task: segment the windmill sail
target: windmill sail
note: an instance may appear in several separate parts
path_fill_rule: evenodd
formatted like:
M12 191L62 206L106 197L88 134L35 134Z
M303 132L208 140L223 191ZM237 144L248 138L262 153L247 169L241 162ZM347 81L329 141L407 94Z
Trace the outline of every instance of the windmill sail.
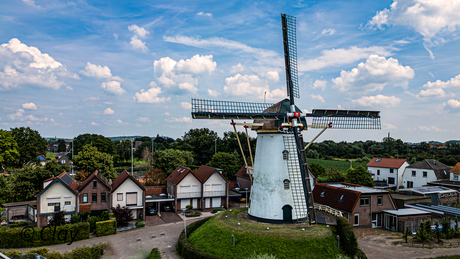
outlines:
M312 124L313 128L320 128L330 124L331 122L331 129L381 129L380 116L380 112L376 111L369 111L347 110L332 110L316 109L311 112L313 113L305 115L308 117L313 117Z

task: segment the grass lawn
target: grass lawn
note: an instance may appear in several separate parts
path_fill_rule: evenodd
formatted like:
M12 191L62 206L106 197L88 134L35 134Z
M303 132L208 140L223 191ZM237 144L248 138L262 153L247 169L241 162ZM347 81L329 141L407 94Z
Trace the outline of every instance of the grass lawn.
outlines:
M337 247L337 241L333 232L333 228L328 228L322 225L294 224L287 225L258 223L247 218L247 208L239 208L231 211L227 210L218 214L192 233L188 238L188 242L197 248L209 254L212 254L224 258L245 258L255 255L267 254L274 255L278 258L334 258L336 255L344 253ZM235 235L235 246L233 246L232 235Z
M307 162L310 166L311 163L316 163L320 164L327 169L332 168L337 168L339 172L346 173L347 171L350 167L350 163L349 161L329 160L315 159L311 158L307 158ZM353 169L361 165L367 170L367 166L365 165L368 163L364 163L352 162Z
M55 155L58 153L46 153L45 157L51 159L51 160L55 160Z

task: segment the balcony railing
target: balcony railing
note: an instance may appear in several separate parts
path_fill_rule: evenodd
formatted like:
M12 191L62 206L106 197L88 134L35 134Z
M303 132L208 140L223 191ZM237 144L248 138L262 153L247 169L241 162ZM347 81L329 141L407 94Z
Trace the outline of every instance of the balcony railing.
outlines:
M177 198L192 198L201 197L201 192L187 192L183 193L177 193Z
M225 190L220 190L222 191L205 191L204 193L204 197L210 197L221 196L225 196L226 194Z

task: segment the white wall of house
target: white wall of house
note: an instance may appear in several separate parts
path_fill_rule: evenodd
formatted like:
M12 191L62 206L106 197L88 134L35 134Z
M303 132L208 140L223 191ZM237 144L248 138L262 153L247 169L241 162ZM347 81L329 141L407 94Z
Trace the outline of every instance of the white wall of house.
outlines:
M127 178L115 191L113 194L112 199L112 206L115 207L119 204L121 207L126 206L127 194L128 193L136 192L137 194L137 203L136 207L142 207L143 205L143 190L135 183L129 178ZM118 195L120 192L123 196L122 201L118 201Z
M403 176L405 169L410 164L406 161L398 168L374 167L368 167L368 171L373 175L373 179L376 180L387 180L389 183L388 178L394 178L394 184L392 184L388 183L389 187L395 187L398 189L400 188L398 187L403 185ZM393 172L391 172L391 169L393 169Z
M213 173L204 184L204 197L221 196L225 196L226 192L226 181L217 173Z
M450 180L453 181L460 181L460 173L450 173Z
M75 211L76 206L76 202L75 195L70 191L62 184L58 181L48 188L40 197L40 209L39 213L42 214L49 213L53 213L55 206L48 206L49 203L59 203L61 211L71 212ZM71 204L66 205L66 202Z
M403 175L403 182L404 188L411 188L412 187L411 186L408 187L408 182L413 182L413 187L421 187L427 185L427 182L435 181L438 180L433 170L429 169L408 168L406 168ZM423 172L426 172L427 177L423 177ZM412 176L412 171L415 171L415 176Z
M188 175L184 177L177 187L177 198L202 197L201 196L201 183L193 174L189 173Z

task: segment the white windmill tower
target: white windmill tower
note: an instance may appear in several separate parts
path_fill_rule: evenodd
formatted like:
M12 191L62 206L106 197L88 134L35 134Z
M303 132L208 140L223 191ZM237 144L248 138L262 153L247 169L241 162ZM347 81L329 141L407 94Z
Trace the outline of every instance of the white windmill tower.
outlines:
M238 125L247 125L257 132L257 143L254 164L248 171L252 177L251 200L248 215L252 219L263 222L282 223L301 222L307 220L311 223L316 223L313 198L307 164L303 139L301 131L307 129L307 116L312 119L312 124L308 127L324 129L320 134L327 128L338 129L380 129L380 116L378 111L326 110L314 110L310 113L303 113L294 103L294 97L300 98L297 73L296 18L282 13L282 21L287 89L288 98L275 104L238 102L192 99L192 118L197 119L232 119L232 123L235 127L234 119L252 119L255 123L238 123Z

